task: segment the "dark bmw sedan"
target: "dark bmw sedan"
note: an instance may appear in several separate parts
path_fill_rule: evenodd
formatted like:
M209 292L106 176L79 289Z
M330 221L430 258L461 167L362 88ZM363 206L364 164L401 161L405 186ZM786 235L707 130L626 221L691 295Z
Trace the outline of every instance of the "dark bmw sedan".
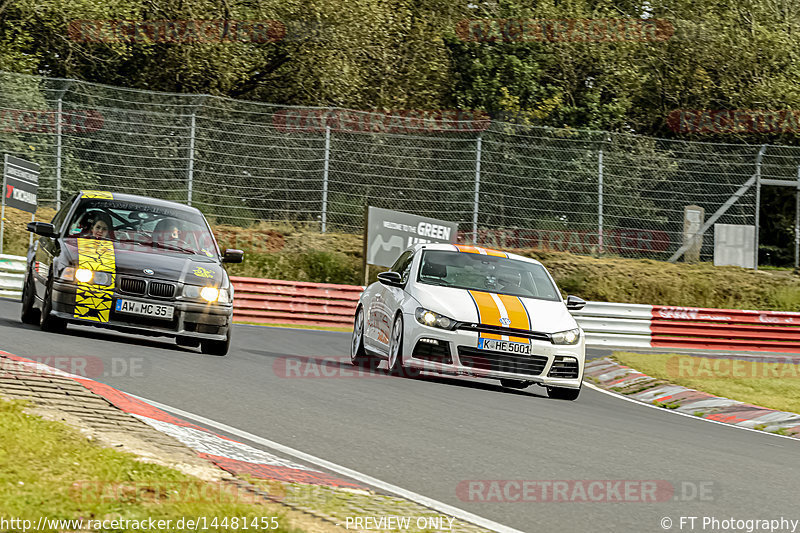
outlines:
M26 324L39 324L46 331L63 331L69 323L98 326L140 334L176 337L178 345L201 348L205 354L226 355L231 342L233 288L223 263L240 263L244 254L238 250L227 250L221 255L207 222L199 210L177 203L140 196L94 191L81 191L65 204L50 223L32 222L27 228L39 237L28 252L28 269L23 291L21 320Z

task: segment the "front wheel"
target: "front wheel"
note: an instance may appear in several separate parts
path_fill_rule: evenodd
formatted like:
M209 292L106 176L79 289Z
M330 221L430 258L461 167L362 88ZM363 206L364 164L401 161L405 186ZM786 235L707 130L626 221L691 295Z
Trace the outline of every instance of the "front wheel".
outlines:
M21 320L24 324L39 325L41 318L41 311L34 306L35 298L35 288L31 273L29 270L23 287L22 298Z
M571 401L575 400L579 397L581 390L580 388L574 389L558 387L547 387L548 397L555 399Z
M201 340L201 352L208 355L223 356L227 355L230 348L232 335L233 324L231 323L228 327L228 331L225 340L217 341L219 340Z
M403 357L402 353L403 335L403 319L401 314L398 314L395 319L391 333L389 351L388 368L390 373L394 374L401 375L403 370Z
M44 297L41 314L40 327L43 331L58 333L65 331L67 324L66 320L52 315L53 281L52 276L48 281Z

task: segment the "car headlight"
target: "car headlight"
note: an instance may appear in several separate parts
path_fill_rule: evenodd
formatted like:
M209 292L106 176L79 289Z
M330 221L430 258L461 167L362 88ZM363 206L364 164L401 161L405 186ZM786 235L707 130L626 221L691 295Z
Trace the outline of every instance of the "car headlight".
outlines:
M218 288L208 286L204 287L193 285L185 285L182 293L184 297L194 299L202 299L210 303L217 302L223 304L227 304L231 301L229 289L216 289Z
M65 279L73 280L84 283L91 283L103 286L108 286L113 284L113 274L108 272L98 272L83 268L66 267L62 272L61 277Z
M219 299L220 292L217 288L211 287L203 287L200 291L201 298L209 302L215 302Z
M440 328L443 329L450 329L455 325L455 321L447 317L421 307L416 309L415 316L419 323L427 326Z
M579 327L574 329L565 331L552 334L551 336L551 340L553 344L562 345L572 345L577 344L580 338L580 331Z

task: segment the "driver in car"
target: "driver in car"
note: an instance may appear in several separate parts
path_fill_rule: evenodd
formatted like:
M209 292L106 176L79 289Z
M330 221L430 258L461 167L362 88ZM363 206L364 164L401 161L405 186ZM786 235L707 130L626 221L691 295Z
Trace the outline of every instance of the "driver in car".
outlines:
M152 236L153 243L159 245L169 245L181 247L186 247L186 243L183 238L183 232L180 224L177 220L170 218L165 218L157 223L153 231Z

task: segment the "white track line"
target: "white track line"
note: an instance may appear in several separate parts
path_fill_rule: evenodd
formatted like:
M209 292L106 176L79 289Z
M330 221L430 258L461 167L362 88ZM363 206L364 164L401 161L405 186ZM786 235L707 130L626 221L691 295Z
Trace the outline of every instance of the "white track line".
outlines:
M500 533L523 533L517 530L444 503L405 489L359 472L250 433L193 413L189 412L138 396L128 393L124 393L130 396L158 408L196 421L239 437L259 444L273 450L350 478L363 483L394 494L424 506L473 524Z
M731 428L749 431L764 435L775 437L779 437L797 442L798 439L790 436L777 434L754 429L736 425L718 421L699 417L678 411L667 409L633 399L601 388L594 384L584 381L584 385L592 389L610 396L640 405L646 407L659 410L661 412L687 417L694 420L722 425Z

